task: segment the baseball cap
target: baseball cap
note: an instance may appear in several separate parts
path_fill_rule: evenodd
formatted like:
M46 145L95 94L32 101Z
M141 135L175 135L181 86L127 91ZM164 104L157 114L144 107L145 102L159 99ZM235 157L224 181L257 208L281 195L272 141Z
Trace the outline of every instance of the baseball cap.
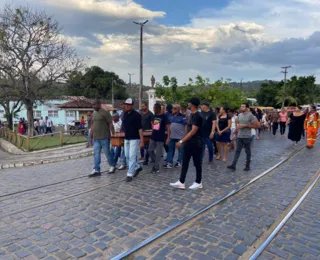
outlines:
M195 106L199 106L200 104L200 99L195 97L194 97L190 99L189 102L191 104Z
M201 105L204 105L210 107L210 103L206 101L205 101L201 103L203 104Z
M132 98L128 98L127 100L126 98L125 104L128 105L133 105L134 104L134 100Z

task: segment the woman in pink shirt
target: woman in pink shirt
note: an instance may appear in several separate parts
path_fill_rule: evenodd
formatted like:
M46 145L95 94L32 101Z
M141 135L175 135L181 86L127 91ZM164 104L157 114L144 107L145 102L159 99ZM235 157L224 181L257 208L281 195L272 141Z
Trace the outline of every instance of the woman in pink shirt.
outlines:
M280 113L279 112L280 120L280 130L281 136L284 136L286 128L286 123L288 119L288 115L285 109L283 107Z

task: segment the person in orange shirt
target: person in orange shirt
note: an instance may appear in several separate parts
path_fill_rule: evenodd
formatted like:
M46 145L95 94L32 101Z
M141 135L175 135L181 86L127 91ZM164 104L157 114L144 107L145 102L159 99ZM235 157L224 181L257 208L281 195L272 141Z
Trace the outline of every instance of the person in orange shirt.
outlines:
M307 132L307 146L305 146L309 149L312 149L316 141L319 127L320 127L320 118L318 112L317 114L316 106L311 106L311 110L308 114L305 120L304 128Z

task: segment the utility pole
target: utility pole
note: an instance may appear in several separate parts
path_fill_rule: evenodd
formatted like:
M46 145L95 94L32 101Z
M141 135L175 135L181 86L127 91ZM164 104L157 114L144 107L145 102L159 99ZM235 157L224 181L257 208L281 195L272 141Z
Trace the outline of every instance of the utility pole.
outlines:
M282 108L284 108L285 104L285 100L286 96L285 98L286 90L286 82L287 78L288 68L291 68L291 66L283 66L285 67L281 67L284 71L281 72L284 73L284 85L283 89L282 102Z
M131 79L131 77L135 74L132 74L128 73L129 77L129 82L130 90L132 88Z
M245 78L241 78L240 84L240 88L242 91L243 79Z
M132 22L140 26L140 79L139 96L139 107L141 107L142 103L142 97L143 79L143 29L144 25L149 21L147 19L144 23Z

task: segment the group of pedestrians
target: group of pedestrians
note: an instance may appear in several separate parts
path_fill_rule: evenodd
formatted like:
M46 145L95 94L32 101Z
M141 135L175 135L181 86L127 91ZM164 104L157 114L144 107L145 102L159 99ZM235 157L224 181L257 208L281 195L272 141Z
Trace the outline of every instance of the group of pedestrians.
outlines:
M194 190L202 187L202 168L206 147L208 151L208 160L210 164L215 159L227 163L227 155L229 151L235 150L233 161L227 168L235 171L243 147L246 154L246 161L244 171L249 171L251 164L251 153L254 139L259 137L264 125L271 124L274 132L278 123L281 128L281 136L285 134L286 126L289 126L289 138L296 142L301 138L303 126L308 131L308 148L313 147L320 124L320 118L313 106L309 114L302 113L299 107L290 116L284 109L279 113L275 111L266 115L258 110L251 110L248 104L242 104L238 112L224 107L211 109L209 102L202 102L197 98L192 98L187 109L183 110L179 104L175 104L165 107L158 103L153 106L153 114L148 108L148 103L144 102L140 111L134 109L134 99L128 99L121 105L122 111L121 116L117 113L111 114L101 108L101 103L98 99L94 103L94 112L90 120L90 139L94 147L94 168L89 177L100 176L101 150L105 152L110 168L109 173L113 174L117 170L127 169L127 182L131 182L142 170L142 165L153 163L151 173L160 173L161 168L169 169L174 167L181 168L181 173L178 181L170 184L173 188L185 189L185 182L191 158L196 171L196 180L189 188ZM111 147L110 137L116 133L124 133L124 148L118 147ZM145 145L143 131L151 131L150 141ZM166 161L165 165L161 166L162 157ZM178 153L177 160L174 161L176 151ZM120 157L120 167L116 167Z
M34 120L34 129L35 131L38 135L51 133L52 135L52 131L53 123L51 119L47 117L46 116L44 120L42 116L39 120L37 119Z

